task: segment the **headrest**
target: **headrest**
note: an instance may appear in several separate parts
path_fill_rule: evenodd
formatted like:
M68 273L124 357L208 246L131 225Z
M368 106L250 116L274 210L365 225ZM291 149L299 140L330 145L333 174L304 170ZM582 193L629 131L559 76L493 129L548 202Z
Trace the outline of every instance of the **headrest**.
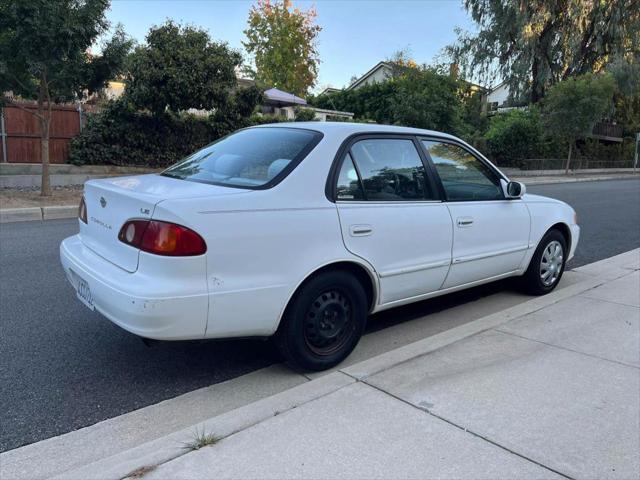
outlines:
M290 163L290 159L277 159L271 163L268 169L267 175L269 180L273 179L276 176Z
M242 167L242 162L240 162L241 156L233 154L224 154L216 159L215 166L215 173L230 176L235 176L239 171Z

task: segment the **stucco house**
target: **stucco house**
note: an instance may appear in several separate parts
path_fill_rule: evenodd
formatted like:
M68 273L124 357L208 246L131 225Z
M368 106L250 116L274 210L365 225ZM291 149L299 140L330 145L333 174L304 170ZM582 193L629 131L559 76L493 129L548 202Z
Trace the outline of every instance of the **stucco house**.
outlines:
M504 81L488 90L486 102L487 108L487 112L495 112L502 108L507 106L508 99L510 93L508 84Z
M391 78L392 78L394 68L391 62L381 61L360 77L351 83L345 90L354 90L366 85L385 82Z

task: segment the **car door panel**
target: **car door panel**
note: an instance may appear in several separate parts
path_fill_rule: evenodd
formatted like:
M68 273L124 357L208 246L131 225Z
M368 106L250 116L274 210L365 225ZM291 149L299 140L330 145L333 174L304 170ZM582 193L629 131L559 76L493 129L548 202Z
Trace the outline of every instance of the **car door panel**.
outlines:
M513 272L519 269L528 248L531 221L529 211L523 201L519 199L508 200L504 198L500 182L500 177L488 163L478 157L465 147L454 142L437 139L422 139L422 144L441 182L453 223L452 267L443 285L445 289L496 277Z
M439 202L395 203L356 203L338 202L338 210L345 246L352 253L366 260L373 265L380 280L380 303L387 303L432 292L440 289L448 273L451 261L451 246L452 224L448 209L444 204ZM364 229L369 229L369 233L363 234L355 233Z
M433 292L441 288L450 267L451 259L452 229L451 217L447 208L441 201L432 178L428 176L424 160L413 137L395 137L365 136L353 141L341 164L336 187L336 202L345 246L351 252L373 265L379 278L380 288L379 303L383 304Z
M530 221L528 210L522 200L505 200L501 201L467 202L451 202L447 203L454 225L452 266L443 288L449 288L515 271L519 268L528 248Z

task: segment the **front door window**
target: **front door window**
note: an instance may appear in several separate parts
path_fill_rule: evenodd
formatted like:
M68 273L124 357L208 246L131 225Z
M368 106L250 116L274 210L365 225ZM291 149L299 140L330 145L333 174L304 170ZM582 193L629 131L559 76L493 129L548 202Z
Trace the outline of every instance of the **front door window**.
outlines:
M494 172L486 165L468 151L457 145L438 141L422 140L423 144L427 150L440 177L448 201L492 200L505 199L499 184L499 180Z

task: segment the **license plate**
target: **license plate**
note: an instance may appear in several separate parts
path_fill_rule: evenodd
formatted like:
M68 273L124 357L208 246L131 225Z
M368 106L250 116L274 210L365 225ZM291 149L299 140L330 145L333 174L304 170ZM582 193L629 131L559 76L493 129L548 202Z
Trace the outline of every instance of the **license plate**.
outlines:
M71 276L73 280L73 285L75 286L78 299L84 304L91 310L93 311L95 307L94 306L92 294L88 283L77 274L73 270L69 269Z

